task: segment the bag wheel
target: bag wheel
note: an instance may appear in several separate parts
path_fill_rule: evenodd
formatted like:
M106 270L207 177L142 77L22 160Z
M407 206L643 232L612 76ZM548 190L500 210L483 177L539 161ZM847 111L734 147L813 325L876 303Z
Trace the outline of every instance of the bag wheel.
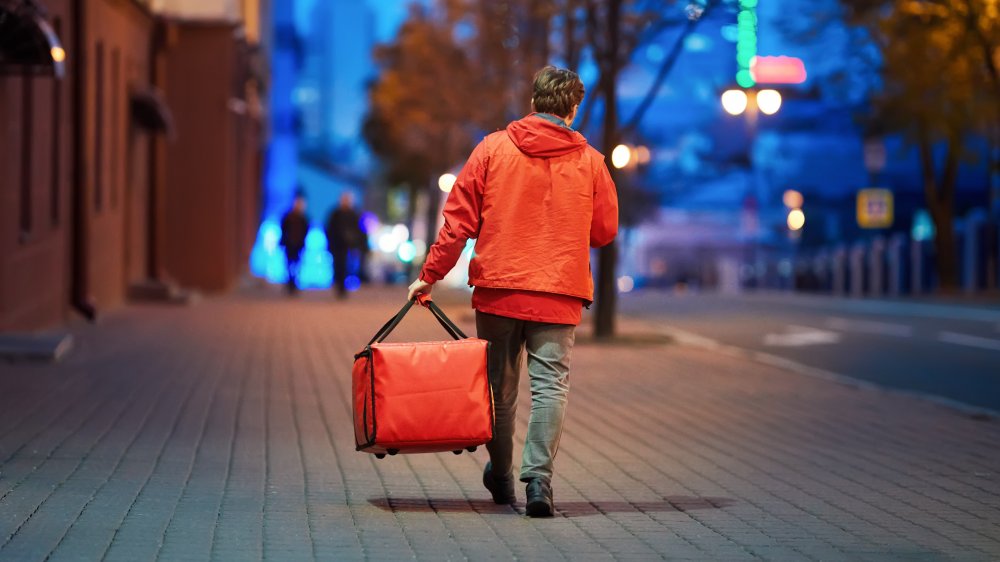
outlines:
M388 449L387 452L390 456L393 456L399 453L399 450L397 449Z
M479 446L470 446L472 447L467 447L466 450L467 451L471 453L476 451L478 447Z
M376 453L375 456L377 459L381 459L385 458L386 454L384 453Z
M452 450L453 454L458 455L460 455L462 452L462 450Z

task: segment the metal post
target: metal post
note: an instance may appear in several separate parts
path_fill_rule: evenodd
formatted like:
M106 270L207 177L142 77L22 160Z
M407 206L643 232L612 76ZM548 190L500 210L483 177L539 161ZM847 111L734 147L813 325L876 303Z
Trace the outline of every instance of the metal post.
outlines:
M885 239L879 235L872 242L868 254L868 278L869 280L868 291L871 296L882 296L884 290L885 248Z
M964 222L964 237L962 253L963 290L968 293L974 292L980 287L979 279L981 267L980 252L980 232L986 222L987 216L985 209L976 208L968 213Z
M839 245L834 249L831 259L831 268L832 272L831 287L833 295L842 296L847 294L846 271L847 251L843 245Z
M889 240L887 253L888 277L888 294L892 297L897 297L901 296L903 289L903 250L906 240L906 236L901 233L896 233Z
M864 243L859 242L851 247L849 258L850 262L850 297L860 298L864 296L864 283L865 277L864 273L865 261L865 250Z
M921 241L913 239L910 243L911 260L910 279L911 295L917 295L923 293L924 289L923 284L923 265L924 261L923 256L923 245Z

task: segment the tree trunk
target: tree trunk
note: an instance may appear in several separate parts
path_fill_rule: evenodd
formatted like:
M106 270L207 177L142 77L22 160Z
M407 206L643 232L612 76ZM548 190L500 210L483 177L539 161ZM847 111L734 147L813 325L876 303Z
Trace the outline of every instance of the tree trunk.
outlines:
M438 188L436 180L431 180L426 186L428 207L426 210L426 218L427 222L425 240L428 248L437 240L438 231L437 223L440 215L440 189ZM415 238L415 235L410 237Z
M408 184L409 195L406 220L405 224L412 237L416 223L417 209L417 201L420 191L420 183ZM408 280L413 278L414 263L411 262L404 265L405 276ZM429 248L434 239L427 240L427 247Z
M958 250L953 226L954 220L954 212L950 205L932 214L937 232L934 243L936 255L936 267L939 280L939 291L943 293L955 293L960 289L959 284Z
M608 42L602 72L603 83L602 94L604 101L603 139L602 148L609 169L614 170L610 161L610 154L617 143L618 128L616 91L617 77L621 64L619 57L621 0L612 0L608 3L606 24ZM594 324L594 337L602 339L612 338L615 334L616 294L615 276L617 261L617 247L614 241L599 250L598 277L596 292L596 308Z
M576 35L576 14L578 7L576 0L564 0L563 9L563 55L568 69L578 71L580 56L580 50Z
M948 143L944 169L939 182L936 177L931 142L926 138L922 138L919 144L925 199L936 230L934 242L936 256L935 260L940 292L947 293L958 292L959 285L958 251L954 229L954 196L959 156L959 140L953 137Z

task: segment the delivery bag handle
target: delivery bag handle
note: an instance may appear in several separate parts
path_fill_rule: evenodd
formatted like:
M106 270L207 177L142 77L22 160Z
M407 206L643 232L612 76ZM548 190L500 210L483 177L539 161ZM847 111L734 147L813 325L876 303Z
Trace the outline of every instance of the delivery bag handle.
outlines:
M429 295L421 294L414 299L408 300L398 313L387 321L369 342L368 345L378 342L382 342L399 324L415 303L419 302L430 310L434 316L446 331L456 340L465 339L469 337L446 316L442 310L431 300Z

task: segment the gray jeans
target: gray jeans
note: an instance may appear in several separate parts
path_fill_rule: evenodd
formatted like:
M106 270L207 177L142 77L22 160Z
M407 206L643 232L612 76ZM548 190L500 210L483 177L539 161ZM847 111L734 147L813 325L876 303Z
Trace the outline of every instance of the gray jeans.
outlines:
M526 482L533 478L552 479L553 462L557 452L562 430L569 386L570 353L575 340L575 326L519 320L476 311L477 335L491 343L488 359L495 405L495 432L493 440L487 444L495 478L502 479L512 477L513 439L522 356L527 349L532 406L522 459L520 480Z

